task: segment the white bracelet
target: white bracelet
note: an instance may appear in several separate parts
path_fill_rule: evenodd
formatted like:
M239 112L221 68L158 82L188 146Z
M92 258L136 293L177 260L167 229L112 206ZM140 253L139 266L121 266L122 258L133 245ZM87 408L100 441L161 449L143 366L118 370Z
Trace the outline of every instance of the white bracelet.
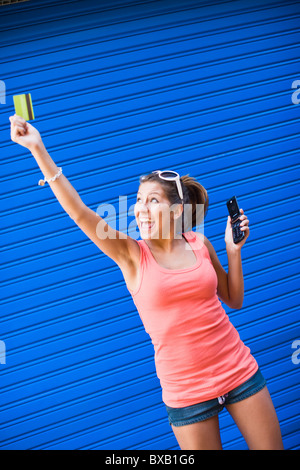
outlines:
M38 185L43 186L45 183L46 182L48 183L56 180L62 173L62 168L60 167L58 172L54 177L47 179L46 178L39 180Z

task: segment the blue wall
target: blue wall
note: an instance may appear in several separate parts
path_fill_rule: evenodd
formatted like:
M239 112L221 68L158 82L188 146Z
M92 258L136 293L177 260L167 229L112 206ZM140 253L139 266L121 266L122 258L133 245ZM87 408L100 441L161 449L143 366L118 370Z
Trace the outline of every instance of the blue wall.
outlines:
M226 310L243 339L253 352L266 378L279 417L286 449L299 449L299 368L296 341L300 339L299 324L299 105L292 103L292 83L299 78L299 29L300 5L298 1L198 1L194 0L126 1L30 1L0 8L0 28L1 54L0 77L6 89L6 102L0 104L1 185L1 258L0 339L5 347L6 361L0 361L0 449L178 449L168 422L154 365L152 344L142 325L119 268L94 245L64 212L48 185L42 188L36 185L42 175L35 161L28 151L10 141L8 117L13 113L13 94L31 92L36 118L33 124L39 129L50 154L88 206L94 210L104 203L113 204L119 217L119 196L126 197L128 209L134 203L140 175L155 169L169 168L195 177L209 190L210 206L205 224L205 234L213 244L225 269L227 261L224 240L227 215L225 201L235 193L251 222L251 235L242 251L246 293L243 310ZM225 410L220 417L223 444L225 449L246 449L246 444ZM135 218L125 212L120 219L125 229ZM133 226L131 236L139 236Z

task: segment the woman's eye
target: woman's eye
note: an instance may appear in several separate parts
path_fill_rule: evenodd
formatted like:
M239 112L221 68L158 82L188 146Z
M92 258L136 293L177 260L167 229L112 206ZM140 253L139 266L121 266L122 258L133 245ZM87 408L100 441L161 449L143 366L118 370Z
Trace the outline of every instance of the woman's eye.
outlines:
M157 203L159 201L155 198L151 198L151 203L154 199ZM140 202L141 199L139 198L138 197L136 201L137 203Z

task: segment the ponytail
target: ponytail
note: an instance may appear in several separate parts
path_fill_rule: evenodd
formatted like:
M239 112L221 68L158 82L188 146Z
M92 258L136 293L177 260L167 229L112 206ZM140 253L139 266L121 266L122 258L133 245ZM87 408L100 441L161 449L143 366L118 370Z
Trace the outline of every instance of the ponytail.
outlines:
M184 197L184 208L182 220L182 231L188 231L203 222L203 220L207 212L209 203L209 198L206 190L195 178L185 175L180 178L183 187ZM191 206L187 206L188 203ZM187 208L189 209L187 212Z

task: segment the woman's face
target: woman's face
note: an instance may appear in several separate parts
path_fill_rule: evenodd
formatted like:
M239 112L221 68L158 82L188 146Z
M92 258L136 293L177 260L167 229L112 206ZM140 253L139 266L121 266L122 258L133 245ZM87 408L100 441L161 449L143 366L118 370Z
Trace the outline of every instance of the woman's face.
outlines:
M170 202L166 197L162 187L158 182L145 182L140 185L134 210L135 217L140 231L141 237L147 239L149 238L154 239L169 238L170 234L171 224L173 217L173 211L169 211L171 206Z

